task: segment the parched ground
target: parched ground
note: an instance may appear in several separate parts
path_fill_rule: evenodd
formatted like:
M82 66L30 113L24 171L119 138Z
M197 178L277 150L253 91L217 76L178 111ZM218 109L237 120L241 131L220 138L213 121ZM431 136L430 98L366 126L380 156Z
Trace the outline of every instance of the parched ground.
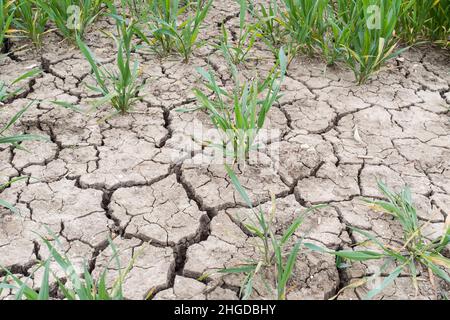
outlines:
M212 128L207 115L201 111L181 113L175 110L196 106L191 88L203 85L194 67L212 65L224 87L231 85L229 72L221 56L211 44L201 48L187 65L178 56L161 60L143 51L134 55L140 62L144 86L141 92L143 99L130 114L105 119L112 111L106 107L84 114L53 105L49 101L60 100L79 105L87 111L95 97L82 83L93 83L88 64L76 49L53 33L46 40L42 52L15 53L0 66L0 79L9 81L33 66L42 67L43 74L25 84L25 92L1 108L1 124L30 102L36 101L13 130L48 136L49 142L23 142L29 152L0 147L0 184L22 175L31 177L4 189L0 197L16 205L21 215L0 210L0 264L25 278L38 261L49 254L35 234L48 234L46 226L59 235L63 249L74 261L87 262L94 273L109 267L111 279L118 274L114 264L107 265L112 253L107 238L114 237L124 268L133 256L138 256L124 284L126 298L142 299L148 296L157 299L237 299L241 277L217 275L216 269L234 266L258 255L255 239L243 226L249 212L230 182L223 167L202 154L202 143L191 136L196 125ZM430 238L442 232L445 220L450 211L450 54L436 48L410 49L392 62L366 85L356 86L352 73L343 67L328 68L320 61L302 55L292 62L283 86L283 96L270 112L267 128L279 133L267 139L268 150L260 150L258 163L247 165L238 176L255 203L270 209L270 191L276 195L276 227L280 232L309 205L323 203L330 204L327 208L308 216L297 235L332 249L350 248L363 240L348 227L352 226L368 230L394 246L401 238L401 227L390 218L372 210L362 201L362 197L380 197L375 181L380 178L393 188L410 185L422 222L428 221L427 234ZM348 284L377 271L377 264L356 264L346 269L338 269L332 256L304 252L299 255L287 299L328 299ZM402 275L377 299L439 299L450 290L438 280L431 281L427 270L418 270L420 290L417 297L407 274ZM222 21L232 32L237 30L239 9L234 1L215 1L202 35L205 40L216 41ZM98 30L114 28L107 20L98 22L85 41L106 65L114 61L115 45ZM256 71L268 71L275 58L259 43L252 53L253 58L240 70L248 78ZM372 284L343 292L339 299L361 299ZM260 282L255 284L255 298L273 297ZM279 157L274 157L270 150L278 150ZM40 284L39 273L33 279Z

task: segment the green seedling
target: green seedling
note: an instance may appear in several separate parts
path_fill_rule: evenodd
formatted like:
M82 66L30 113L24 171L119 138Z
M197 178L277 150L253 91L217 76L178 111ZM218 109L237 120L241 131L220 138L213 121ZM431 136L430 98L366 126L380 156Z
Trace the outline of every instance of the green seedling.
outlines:
M276 0L269 0L266 8L264 4L255 5L251 0L248 6L248 10L253 18L256 22L255 26L258 32L258 36L268 47L272 52L276 55L281 47L286 42L285 39L286 37L285 30L282 29L280 15L279 6Z
M211 7L213 0L203 1L189 1L184 5L178 0L169 1L163 0L154 0L151 5L151 9L148 18L148 25L151 33L148 37L142 32L137 33L150 47L154 51L160 55L166 55L177 51L187 63L195 48L203 44L198 38L201 27ZM182 17L186 17L183 21Z
M46 246L50 254L50 258L40 262L27 279L23 280L14 275L10 270L3 268L6 273L5 279L0 284L0 293L4 290L12 290L15 300L47 300L51 299L50 294L51 290L50 275L56 280L58 292L65 300L123 300L123 284L127 275L133 266L135 258L131 260L127 268L123 269L121 266L117 249L113 242L109 239L109 245L113 254L107 265L96 280L85 263L82 274L79 274L75 265L68 256L56 248L48 239L41 237L42 241ZM43 271L42 279L38 291L26 284L30 278L39 270ZM119 275L110 287L107 282L108 274L108 266L113 262L115 262ZM52 268L54 264L64 272L65 281L56 275ZM59 245L58 237L54 235L52 236Z
M272 282L270 278L266 277L267 273L271 273L275 269L275 287L277 299L285 301L288 284L293 272L302 244L303 238L296 239L295 233L303 222L305 215L323 207L322 205L312 207L307 210L301 215L295 218L291 225L280 235L275 234L274 229L274 220L276 213L275 197L272 194L272 207L271 212L263 212L261 208L255 208L250 200L248 195L231 168L226 165L226 170L231 181L238 192L249 208L252 210L253 218L250 218L251 222L245 225L246 229L258 239L261 244L257 246L259 254L259 258L239 266L223 269L218 272L228 274L244 274L245 277L241 286L240 296L245 300L251 298L253 291L253 286L255 281L259 276L267 288L271 290L270 282ZM287 249L288 243L295 243L291 248Z
M30 39L33 44L36 48L40 49L42 45L42 37L52 29L46 30L46 26L48 21L48 17L46 12L39 6L37 5L35 0L22 0L15 4L15 18L13 23L15 28L17 32L17 37L22 38L26 38Z
M0 0L0 53L6 53L8 49L8 37L13 31L11 28L14 17L14 0Z
M115 113L126 113L132 108L133 104L139 100L138 94L142 84L139 80L139 65L137 60L132 61L132 51L133 47L132 42L135 30L135 22L132 20L128 23L120 16L115 15L117 27L118 36L110 35L115 40L117 48L116 70L111 70L98 62L91 51L79 37L77 41L79 48L90 64L98 86L85 85L89 88L103 97L95 103L95 107L108 103L115 109Z
M50 20L55 24L58 30L64 38L74 40L78 37L82 39L87 29L102 13L107 6L110 5L110 0L35 0L37 6L45 12Z
M384 212L391 216L402 226L403 234L401 247L396 248L386 245L382 241L366 231L355 228L350 228L355 232L367 238L366 244L370 243L377 247L379 251L367 250L349 250L333 251L307 243L303 244L310 249L331 254L349 261L357 261L380 260L384 261L379 271L369 278L360 281L358 285L362 285L368 282L371 278L378 277L384 273L389 272L388 276L384 278L381 284L368 292L366 298L370 300L390 285L404 272L409 272L416 292L419 292L417 274L418 266L422 266L432 274L450 283L450 260L441 254L450 243L450 218L447 218L443 232L441 236L432 240L427 239L423 232L428 223L421 224L418 219L416 209L412 201L410 189L406 188L397 194L388 189L388 187L379 181L378 186L383 195L387 198L387 201L367 201L373 208Z
M350 30L351 34L348 45L342 45L345 52L345 61L355 74L356 79L359 84L365 83L373 73L377 72L387 61L392 59L400 54L408 48L397 49L397 44L398 40L394 37L394 33L400 11L401 0L385 0L381 1L375 0L362 0L355 3L357 13L350 22L352 26ZM373 5L378 5L376 11L372 11Z
M257 30L255 25L250 23L246 20L248 8L247 5L247 0L238 0L240 7L240 12L239 19L240 23L239 28L239 33L236 40L232 42L230 39L225 25L222 25L222 39L220 47L221 51L226 51L226 53L230 58L233 64L237 65L242 63L248 59L250 52L254 45L257 38Z
M196 69L200 75L206 80L208 89L212 91L214 95L214 99L207 94L197 89L194 90L199 106L205 109L209 114L212 122L222 135L222 145L225 155L227 151L227 146L231 145L233 152L232 156L235 162L239 160L247 160L255 139L259 132L263 127L268 113L274 103L278 100L281 86L283 80L286 72L287 62L283 49L280 49L278 61L264 81L254 79L242 85L238 78L236 67L229 61L235 84L233 92L227 92L219 87L212 72L208 72L201 68Z

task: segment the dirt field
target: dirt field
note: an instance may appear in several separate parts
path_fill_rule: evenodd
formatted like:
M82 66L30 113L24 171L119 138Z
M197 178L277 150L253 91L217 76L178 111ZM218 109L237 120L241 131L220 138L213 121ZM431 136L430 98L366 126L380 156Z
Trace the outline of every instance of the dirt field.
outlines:
M18 275L26 276L38 259L46 258L48 252L37 240L37 233L47 234L46 225L61 237L62 245L70 257L80 262L87 261L94 272L105 266L111 253L107 241L108 235L114 237L125 267L135 252L138 257L125 282L126 299L143 299L149 294L156 299L237 299L241 277L217 275L214 270L244 262L256 253L252 238L242 225L247 209L227 177L223 166L202 158L202 143L191 138L192 127L196 122L211 128L208 116L201 111L181 113L175 110L195 106L192 89L203 84L194 67L212 65L224 86L231 85L229 71L220 55L211 44L197 50L190 62L185 65L178 56L160 60L144 52L137 53L144 81L143 99L130 114L102 120L112 109L104 108L84 114L53 105L49 101L60 100L76 104L88 111L95 96L82 83L91 82L90 67L78 50L54 33L46 37L42 53L17 53L0 65L0 80L12 80L33 65L43 68L43 74L28 82L25 92L1 110L1 125L33 99L37 101L13 130L47 136L50 141L27 142L23 144L29 152L3 147L0 151L0 184L19 176L31 176L6 188L0 195L20 209L20 216L0 208L0 265L11 268ZM255 203L271 206L269 190L276 194L277 226L285 227L308 205L326 203L328 207L308 216L298 235L331 249L348 248L363 240L349 226L369 230L388 243L397 244L402 228L390 218L373 210L362 201L362 197L380 197L376 181L381 178L394 190L409 184L422 221L431 221L427 226L428 237L441 232L450 208L450 52L427 47L408 51L388 65L366 85L356 86L352 72L344 67L326 68L325 64L311 57L300 56L290 65L279 103L271 110L266 127L280 133L266 141L271 149L279 150L279 158L261 150L258 163L244 167L238 177ZM305 252L300 254L288 292L287 299L328 299L348 284L376 271L377 264L356 263L345 269L337 269L334 256ZM430 281L428 270L418 270L420 291L417 297L407 274L401 276L377 299L437 299L450 290L438 280ZM215 2L201 36L212 41L219 35L222 21L231 32L238 27L238 7L233 0ZM99 31L113 26L104 19L88 34L86 42L102 61L113 62L114 43ZM275 62L270 52L259 43L252 53L256 58L240 69L250 78L256 70L268 70ZM361 299L371 284L342 292L338 299ZM270 298L262 283L255 283L255 298ZM185 145L194 146L189 152L182 150ZM33 281L40 284L39 273Z

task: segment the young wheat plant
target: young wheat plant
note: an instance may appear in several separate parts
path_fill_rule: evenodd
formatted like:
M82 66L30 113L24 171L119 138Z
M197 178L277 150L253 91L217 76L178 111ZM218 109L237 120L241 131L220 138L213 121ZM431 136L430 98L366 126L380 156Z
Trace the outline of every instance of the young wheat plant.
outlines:
M0 0L0 54L6 52L8 48L8 43L7 45L8 36L12 33L11 27L14 17L14 7L13 5L14 1L10 0Z
M448 216L441 236L432 240L427 239L423 232L428 223L420 223L408 187L397 193L392 192L384 183L379 182L378 186L383 195L387 198L387 201L367 201L374 208L392 216L403 228L402 246L397 248L385 245L382 241L366 231L355 228L350 228L355 232L367 238L366 243L370 243L378 247L379 251L367 250L348 250L334 251L325 249L305 242L305 247L318 251L333 254L341 259L353 261L383 260L384 262L379 271L371 277L378 277L392 268L389 275L383 280L381 284L368 292L366 298L371 299L381 292L398 278L402 272L409 271L414 288L418 293L417 267L422 267L430 272L430 277L434 275L450 283L450 259L441 254L450 242L450 220ZM361 284L368 282L371 278L367 278Z
M269 283L273 282L264 275L275 270L275 287L276 295L278 300L285 300L288 283L292 275L303 240L302 238L296 240L294 234L304 221L304 216L325 206L320 205L314 206L306 210L303 214L296 217L290 226L280 235L275 234L274 229L274 219L276 212L275 198L272 194L272 208L271 212L264 212L260 209L254 207L247 194L232 169L226 165L226 170L230 178L232 183L253 214L253 218L250 219L251 223L245 224L246 229L260 241L261 245L257 247L260 253L258 258L240 266L219 270L220 273L229 274L244 274L245 276L241 286L240 296L244 301L252 297L254 282L259 276L269 289ZM295 244L288 250L287 245L295 239Z
M233 64L237 65L242 63L249 58L249 54L255 43L257 39L257 28L255 24L250 23L246 20L248 8L247 0L238 0L240 5L239 24L239 32L237 36L237 40L233 43L230 41L227 29L226 29L225 25L222 25L222 39L221 44L219 47L222 51L226 51L226 53L230 58Z
M138 94L142 84L139 80L139 65L137 60L132 61L132 41L135 31L135 23L132 19L128 24L122 17L115 15L117 27L118 36L110 35L115 41L117 48L116 70L111 70L97 62L92 52L80 38L77 38L77 42L82 52L91 66L97 85L97 86L86 85L89 89L103 96L94 105L99 106L109 102L115 110L115 113L125 113L130 110L135 102L139 100Z
M50 275L56 280L58 292L65 300L123 300L123 283L134 262L133 258L125 270L121 266L117 250L113 242L109 239L109 245L112 250L113 254L108 264L97 279L94 278L89 270L88 266L84 264L83 273L79 274L76 267L69 257L56 248L50 241L41 236L42 241L46 246L50 254L49 258L40 262L27 279L23 280L16 276L8 269L2 268L6 273L3 282L0 283L0 294L5 290L12 290L15 300L47 300L51 299L50 290L51 286ZM120 273L110 288L107 282L108 266L114 261ZM39 289L37 290L27 284L30 278L36 274L39 270L43 270L43 274ZM64 272L64 277L67 281L62 281L52 268L55 265ZM57 236L53 236L57 244L60 245Z
M268 47L276 55L281 47L285 42L286 34L281 25L280 12L279 6L276 0L271 0L266 4L260 4L256 5L253 1L249 1L248 10L250 14L256 22L255 23L255 27L258 32L258 36Z
M35 0L37 6L43 10L47 14L49 18L56 26L58 30L64 38L72 40L79 38L83 39L85 33L88 27L101 15L108 5L111 5L111 0Z
M22 0L14 3L15 9L15 18L13 22L14 28L16 29L17 37L20 38L26 38L30 39L34 46L38 49L40 49L42 45L42 39L43 35L52 31L51 29L46 30L46 26L48 21L48 16L44 9L36 4L36 0Z
M242 160L246 161L249 157L249 153L259 132L263 127L268 113L274 103L278 100L281 86L286 72L287 62L283 49L279 50L278 61L264 81L259 81L258 78L241 85L238 78L236 66L231 61L229 56L225 55L231 68L235 84L233 92L227 92L219 87L212 72L208 72L201 68L196 69L200 75L206 80L208 89L212 91L215 99L211 99L208 94L203 92L198 89L194 90L199 106L207 110L214 125L220 132L223 138L222 145L225 155L227 152L227 146L231 145L233 152L232 156L235 162ZM224 54L228 53L225 49Z
M373 73L378 71L387 61L392 59L400 54L408 48L397 49L397 44L398 40L395 39L394 34L400 10L401 0L386 0L382 1L370 0L364 0L356 2L356 15L351 17L351 36L348 44L343 46L346 53L345 60L349 67L352 69L359 84L365 83ZM378 8L380 17L379 21L373 17L370 9L370 7L379 4Z
M142 40L148 44L153 51L160 55L167 55L177 51L181 55L186 63L187 63L194 50L203 43L198 39L201 27L211 7L213 0L201 1L188 1L184 4L179 0L165 1L167 0L155 0L150 4L151 8L147 18L150 31L150 36L145 35L142 31L138 33Z

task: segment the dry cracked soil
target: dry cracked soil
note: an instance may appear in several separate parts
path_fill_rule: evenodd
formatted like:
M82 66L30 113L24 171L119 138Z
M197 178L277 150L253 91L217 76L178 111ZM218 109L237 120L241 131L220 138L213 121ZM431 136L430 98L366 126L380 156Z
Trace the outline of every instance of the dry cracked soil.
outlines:
M113 237L124 266L137 253L137 258L124 283L125 298L142 299L149 295L155 299L237 299L241 277L218 275L216 270L241 263L258 254L254 237L242 226L249 212L230 182L225 169L204 155L205 147L191 135L195 123L211 129L208 117L204 112L180 113L176 109L196 106L192 89L203 84L194 68L210 65L224 87L231 86L229 71L219 52L210 44L197 50L188 64L178 57L159 59L145 52L134 53L134 58L139 60L143 79L142 99L129 114L103 119L112 111L106 108L81 114L52 104L50 100L59 100L78 105L87 110L96 97L83 84L93 82L88 64L78 51L54 33L47 36L42 52L14 53L0 65L0 80L9 81L33 66L42 67L42 74L24 84L24 92L1 108L1 125L32 100L37 102L11 131L37 134L48 137L48 141L24 142L27 152L9 147L0 147L0 184L22 175L30 177L3 190L0 196L16 206L20 215L0 209L0 264L25 278L39 260L49 255L36 234L47 234L47 226L59 235L63 251L81 266L86 261L94 274L107 267L112 280L118 271L108 264L112 252L107 239ZM388 243L398 243L402 231L397 222L367 206L361 199L381 197L376 183L379 178L395 189L409 184L422 221L429 221L427 236L441 232L450 208L450 57L448 51L427 47L407 51L391 62L366 85L356 86L351 72L343 67L325 68L323 62L302 55L292 62L282 89L283 96L270 112L267 128L278 132L266 141L271 150L277 150L278 158L266 150L259 150L258 162L244 167L238 177L256 205L271 207L270 192L276 196L276 227L280 232L309 205L326 203L328 207L308 216L296 235L331 249L351 248L362 240L349 227L357 227L372 232ZM356 263L345 269L337 269L334 256L303 251L299 256L287 295L287 299L328 299L348 284L376 271L377 263ZM436 299L450 288L443 283L430 281L427 270L418 270L419 291L417 296L407 274L401 276L376 299ZM223 22L232 33L237 30L239 9L235 1L215 1L202 32L203 39L215 43ZM113 28L111 21L103 18L88 35L86 41L102 62L109 64L114 61L115 46L100 30ZM275 61L263 44L257 44L251 53L254 58L240 68L244 76L251 77L255 70L266 72ZM344 291L338 299L361 299L368 289L368 285ZM255 298L272 298L263 285L255 283ZM38 273L31 280L40 283ZM12 297L5 291L2 298Z

